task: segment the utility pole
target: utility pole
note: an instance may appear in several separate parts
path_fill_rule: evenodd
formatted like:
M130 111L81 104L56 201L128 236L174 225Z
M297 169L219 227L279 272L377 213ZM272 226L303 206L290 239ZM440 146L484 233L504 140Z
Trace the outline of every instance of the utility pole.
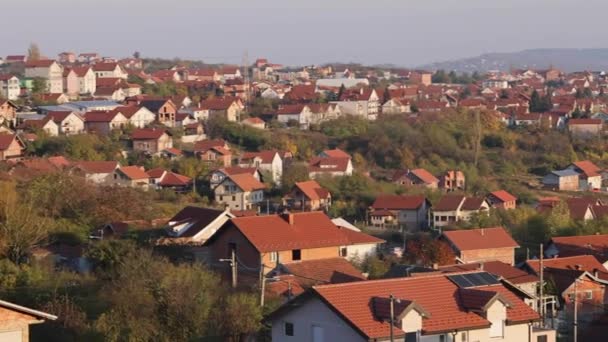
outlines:
M263 309L265 302L265 289L266 279L263 274L264 269L262 265L261 267L261 272L260 270L261 276L261 293L260 304Z
M237 287L237 265L236 254L236 250L235 248L231 248L231 258L232 278L232 287L235 288Z
M576 279L574 283L574 312L573 331L573 342L577 342L577 331L578 321L577 296L577 287L578 279Z
M393 326L394 320L394 297L391 293L389 297L390 301L390 315L389 328L390 338L390 342L394 342Z
M544 256L543 245L541 242L540 247L540 258L539 262L540 278L540 299L539 297L540 303L539 311L541 318L541 327L545 326L544 318L545 320L544 310L545 312L544 303L544 267L543 262Z

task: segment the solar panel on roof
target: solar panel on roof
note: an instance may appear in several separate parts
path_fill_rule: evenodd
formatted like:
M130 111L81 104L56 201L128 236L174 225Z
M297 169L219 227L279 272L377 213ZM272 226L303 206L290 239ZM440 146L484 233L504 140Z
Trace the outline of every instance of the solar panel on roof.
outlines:
M494 276L486 272L476 272L478 273L473 273L453 275L446 276L459 287L464 288L498 284L499 283L498 279Z

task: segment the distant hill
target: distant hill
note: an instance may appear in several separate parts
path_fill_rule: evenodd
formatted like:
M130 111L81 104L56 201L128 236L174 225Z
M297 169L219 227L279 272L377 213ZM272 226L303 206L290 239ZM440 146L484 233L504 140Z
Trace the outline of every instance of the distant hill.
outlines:
M598 49L554 49L534 49L508 53L489 53L474 57L442 62L434 63L421 66L420 69L436 70L440 69L449 70L454 70L458 72L471 72L475 71L484 72L490 70L496 70L507 71L512 68L523 68L542 69L552 66L566 72L581 71L585 70L592 71L601 71L608 70L608 49L604 48Z

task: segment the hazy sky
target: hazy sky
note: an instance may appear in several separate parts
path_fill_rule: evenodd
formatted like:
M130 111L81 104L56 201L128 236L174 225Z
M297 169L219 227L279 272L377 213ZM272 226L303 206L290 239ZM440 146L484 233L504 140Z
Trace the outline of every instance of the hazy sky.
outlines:
M241 63L243 51L248 51L250 63L257 57L268 57L272 62L296 65L339 61L372 64L388 63L410 66L491 52L504 52L543 47L599 48L608 46L605 17L608 12L608 1L603 0L309 0L30 0L1 1L0 56L24 53L30 42L37 42L44 54L50 57L63 50L79 52L95 51L107 56L127 57L137 50L144 56L195 58L211 62Z

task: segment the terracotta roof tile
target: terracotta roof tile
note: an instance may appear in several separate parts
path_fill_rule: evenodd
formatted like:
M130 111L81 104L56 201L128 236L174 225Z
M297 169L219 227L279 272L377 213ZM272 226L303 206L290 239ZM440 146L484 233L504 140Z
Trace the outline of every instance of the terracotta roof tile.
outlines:
M296 181L295 186L311 200L316 200L328 198L329 192L321 187L315 180L309 180L311 181L297 182ZM322 189L324 191L318 191ZM325 196L321 195L325 194Z
M232 181L242 190L246 192L257 190L261 190L266 188L266 186L255 178L255 177L248 173L246 174L239 174L227 175L226 179L230 179Z
M335 258L301 261L281 264L287 273L295 275L298 282L302 287L308 287L314 284L343 283L364 280L366 279L363 274L345 259L340 257Z
M608 260L608 234L602 235L571 236L565 237L554 237L549 241L557 247L559 257L565 257L574 256L587 254L594 255L600 262L604 262Z
M240 230L259 252L265 252L338 246L350 245L352 241L361 241L362 236L352 237L346 229L341 229L334 225L328 217L322 212L291 213L293 224L289 223L286 216L274 215L236 218L231 220L236 228ZM369 236L371 242L379 239Z
M428 312L428 317L422 319L422 334L434 334L446 331L488 327L490 323L482 315L465 309L459 295L459 288L444 275L427 276L371 281L357 282L333 285L321 285L313 287L314 291L332 308L340 313L345 320L359 330L361 334L370 339L385 338L389 335L389 324L376 317L371 302L374 297L388 298L391 294L398 298L415 303ZM538 319L538 315L513 293L500 284L476 288L477 291L486 291L493 295L499 294L512 304L507 310L507 320L513 322L519 322ZM400 337L405 333L399 329L394 327L395 336Z
M340 149L334 149L330 150L326 150L322 152L322 156L323 155L330 158L345 158L350 159L351 157L349 154L344 151Z
M273 150L265 150L267 151L253 152L248 152L244 153L241 157L241 160L252 160L257 157L258 158L260 158L262 163L265 164L270 164L278 153L277 151Z
M515 248L519 246L507 232L503 227L496 227L494 228L488 228L464 230L443 231L443 236L449 240L459 251L484 249L501 248L506 248L510 247Z
M120 167L120 164L116 161L80 161L75 163L75 166L80 168L88 173L92 173L107 174L112 173L116 169Z
M132 131L131 138L134 140L157 140L165 134L167 134L167 131L163 129L149 128L139 128Z
M423 205L426 200L425 196L413 195L379 195L371 206L375 210L417 210Z
M465 201L466 197L462 195L444 195L434 207L434 211L453 211L458 209L461 204Z
M515 201L517 200L517 198L506 191L504 190L499 190L491 193L491 195L498 199L502 202L506 202Z
M118 170L130 179L133 180L148 179L149 177L147 173L141 167L137 166L126 166L118 169Z

